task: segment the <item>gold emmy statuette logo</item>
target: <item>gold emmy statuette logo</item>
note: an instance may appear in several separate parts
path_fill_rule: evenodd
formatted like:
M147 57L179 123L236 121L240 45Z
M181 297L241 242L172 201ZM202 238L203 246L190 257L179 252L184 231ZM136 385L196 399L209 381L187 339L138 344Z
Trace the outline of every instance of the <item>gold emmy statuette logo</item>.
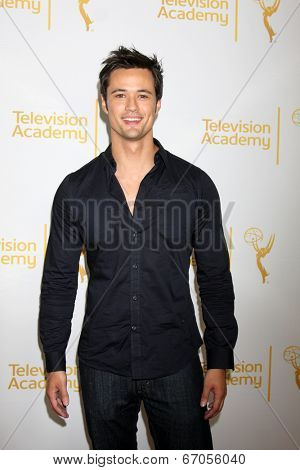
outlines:
M280 0L274 0L272 1L272 5L267 5L266 7L266 0L259 0L259 4L263 11L263 21L266 28L268 32L270 40L271 43L275 34L276 34L269 23L269 17L271 17L277 10L279 6L280 2Z
M261 262L261 258L265 257L272 249L274 243L275 235L271 235L268 242L266 247L259 248L258 241L263 241L263 232L258 228L252 227L247 229L244 235L245 242L252 246L256 252L256 260L257 266L262 276L262 280L265 284L265 279L269 274L264 267Z
M298 346L289 346L284 350L283 354L284 360L292 365L295 370L295 380L296 384L300 389L300 347Z
M300 126L300 108L296 108L292 114L292 120L295 125Z
M90 26L93 22L90 18L88 14L86 12L84 8L84 5L89 3L90 0L78 0L79 9L80 13L84 20L86 25L86 30L89 31Z

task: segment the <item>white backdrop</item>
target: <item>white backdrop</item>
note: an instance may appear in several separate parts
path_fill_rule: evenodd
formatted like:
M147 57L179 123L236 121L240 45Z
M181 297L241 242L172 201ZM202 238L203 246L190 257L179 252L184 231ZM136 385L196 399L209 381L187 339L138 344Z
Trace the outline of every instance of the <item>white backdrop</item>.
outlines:
M161 109L153 133L169 151L201 167L212 177L220 192L224 224L230 255L236 298L236 315L239 326L239 336L235 351L235 371L228 374L228 393L222 413L211 422L215 449L296 449L300 442L299 414L300 360L299 290L299 207L300 65L299 54L300 32L300 3L295 0L231 0L227 1L211 0L84 0L0 0L1 64L0 146L2 159L0 193L1 211L0 254L1 286L1 444L4 449L88 449L89 445L78 388L76 351L83 318L87 281L82 254L79 271L79 285L67 357L70 401L68 421L58 418L51 410L45 398L44 364L37 327L40 284L54 192L65 175L79 168L106 148L109 142L107 127L97 104L97 82L102 60L119 45L134 46L147 55L157 54L164 67L164 91ZM154 448L143 407L138 420L138 449ZM199 327L203 331L195 280L195 266L191 259L190 281ZM205 353L201 348L201 359L205 369Z

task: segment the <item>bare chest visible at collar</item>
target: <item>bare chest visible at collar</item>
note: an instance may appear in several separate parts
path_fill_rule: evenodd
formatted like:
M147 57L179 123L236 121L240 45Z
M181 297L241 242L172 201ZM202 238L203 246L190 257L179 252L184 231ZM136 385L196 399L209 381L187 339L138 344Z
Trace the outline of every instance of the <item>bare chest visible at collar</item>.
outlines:
M133 215L135 202L139 189L141 181L148 172L147 172L138 179L140 180L135 180L131 178L120 176L119 176L116 171L115 175L123 191L129 209L132 215Z

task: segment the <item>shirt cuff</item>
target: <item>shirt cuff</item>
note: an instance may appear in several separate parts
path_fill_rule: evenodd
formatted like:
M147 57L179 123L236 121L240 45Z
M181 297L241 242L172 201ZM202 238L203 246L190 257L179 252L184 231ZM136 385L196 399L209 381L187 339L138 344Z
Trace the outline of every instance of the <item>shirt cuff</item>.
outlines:
M61 371L65 371L66 373L66 362L65 351L52 351L50 352L45 352L46 368L47 372Z
M230 369L234 370L234 359L233 350L231 349L218 348L215 348L211 349L206 349L207 363L207 370L215 368L215 369L219 368L220 369Z

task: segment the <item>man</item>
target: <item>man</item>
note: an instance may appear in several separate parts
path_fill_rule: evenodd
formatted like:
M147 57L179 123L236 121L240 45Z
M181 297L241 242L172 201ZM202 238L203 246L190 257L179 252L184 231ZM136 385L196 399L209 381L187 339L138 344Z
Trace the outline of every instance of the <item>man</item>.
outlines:
M226 369L234 369L233 352L238 330L234 312L234 293L227 248L222 226L220 200L216 186L204 171L167 151L153 135L153 124L161 106L163 84L162 69L155 55L151 59L137 51L120 46L104 62L105 66L100 73L101 106L108 119L112 142L103 153L76 171L67 175L61 183L54 197L51 226L42 281L39 331L46 359L47 393L54 411L60 416L67 418L68 393L67 388L65 352L69 338L78 280L78 264L81 251L85 245L89 275L86 310L78 348L80 380L87 425L94 449L137 449L136 425L142 399L144 404L156 449L213 449L209 419L221 412L226 394ZM189 272L192 249L195 255L205 328L203 341L198 328L189 285ZM204 377L199 357L199 348L204 341L206 347L207 371ZM211 409L208 404L210 392L213 397Z

